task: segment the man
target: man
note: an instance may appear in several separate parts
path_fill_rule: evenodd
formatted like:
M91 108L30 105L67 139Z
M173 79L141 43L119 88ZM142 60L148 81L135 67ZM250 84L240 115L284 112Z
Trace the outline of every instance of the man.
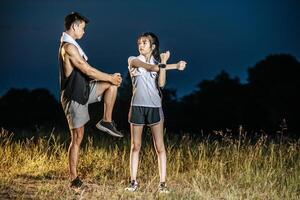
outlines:
M59 51L60 75L61 102L67 119L71 134L71 141L68 152L69 162L69 169L71 181L71 187L81 188L83 182L80 179L77 174L77 166L79 149L84 133L84 125L89 121L88 104L96 102L103 99L104 103L104 109L103 118L96 125L97 128L110 134L117 137L123 137L122 133L117 130L113 121L112 120L112 113L117 93L117 89L120 85L122 81L121 77L119 73L109 74L99 71L87 63L87 56L75 40L81 39L85 32L85 27L89 20L78 13L73 12L65 17L65 31L62 36Z

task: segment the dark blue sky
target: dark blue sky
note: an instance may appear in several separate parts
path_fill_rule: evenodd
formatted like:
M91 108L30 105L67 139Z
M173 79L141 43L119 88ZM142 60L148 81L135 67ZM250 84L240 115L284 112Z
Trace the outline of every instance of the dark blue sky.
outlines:
M0 95L4 94L9 88L48 88L57 98L59 95L57 53L60 35L64 28L63 24L64 16L72 11L78 11L90 19L84 38L79 42L89 57L89 63L107 73L120 72L125 76L127 72L127 58L131 55L137 55L136 38L141 32L152 31L158 35L161 43L161 50L171 50L171 62L183 59L188 62L187 70L181 73L172 71L168 75L167 87L176 88L179 96L190 93L201 80L214 78L223 69L233 76L239 76L244 83L247 77L247 68L272 53L289 53L300 59L300 0L294 0L209 0L162 1L156 0L147 1L135 0L83 0L79 1L61 0L1 0L0 5L0 36Z

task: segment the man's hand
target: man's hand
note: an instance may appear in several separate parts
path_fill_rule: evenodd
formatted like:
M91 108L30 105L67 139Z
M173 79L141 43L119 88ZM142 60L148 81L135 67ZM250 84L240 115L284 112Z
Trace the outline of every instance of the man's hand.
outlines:
M122 78L120 73L115 73L112 75L112 79L111 82L113 85L120 86L122 81Z
M183 71L185 68L187 63L184 61L179 61L177 64L177 69L181 71Z
M165 53L161 53L160 55L161 63L166 64L170 56L170 51L166 51Z

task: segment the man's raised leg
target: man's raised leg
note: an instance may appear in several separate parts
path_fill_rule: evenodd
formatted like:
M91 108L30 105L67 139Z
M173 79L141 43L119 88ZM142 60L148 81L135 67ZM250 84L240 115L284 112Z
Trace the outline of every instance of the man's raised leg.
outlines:
M112 114L116 98L117 94L117 86L112 85L105 91L104 96L104 108L103 117L103 121L107 122L111 122L112 120Z
M104 105L103 119L99 122L96 125L97 128L114 136L119 137L123 137L123 134L117 130L114 123L112 119L112 115L115 102L117 94L117 91L118 87L109 83L105 82L99 82L97 86L97 92L98 96L102 96L103 97Z

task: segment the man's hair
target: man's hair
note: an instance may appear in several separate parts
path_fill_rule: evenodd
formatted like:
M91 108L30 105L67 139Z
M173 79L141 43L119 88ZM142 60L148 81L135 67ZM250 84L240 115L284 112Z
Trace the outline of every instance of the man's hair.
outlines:
M69 30L72 24L75 23L79 23L77 22L81 23L83 21L87 24L89 21L89 19L76 12L73 12L69 14L65 17L65 30Z

